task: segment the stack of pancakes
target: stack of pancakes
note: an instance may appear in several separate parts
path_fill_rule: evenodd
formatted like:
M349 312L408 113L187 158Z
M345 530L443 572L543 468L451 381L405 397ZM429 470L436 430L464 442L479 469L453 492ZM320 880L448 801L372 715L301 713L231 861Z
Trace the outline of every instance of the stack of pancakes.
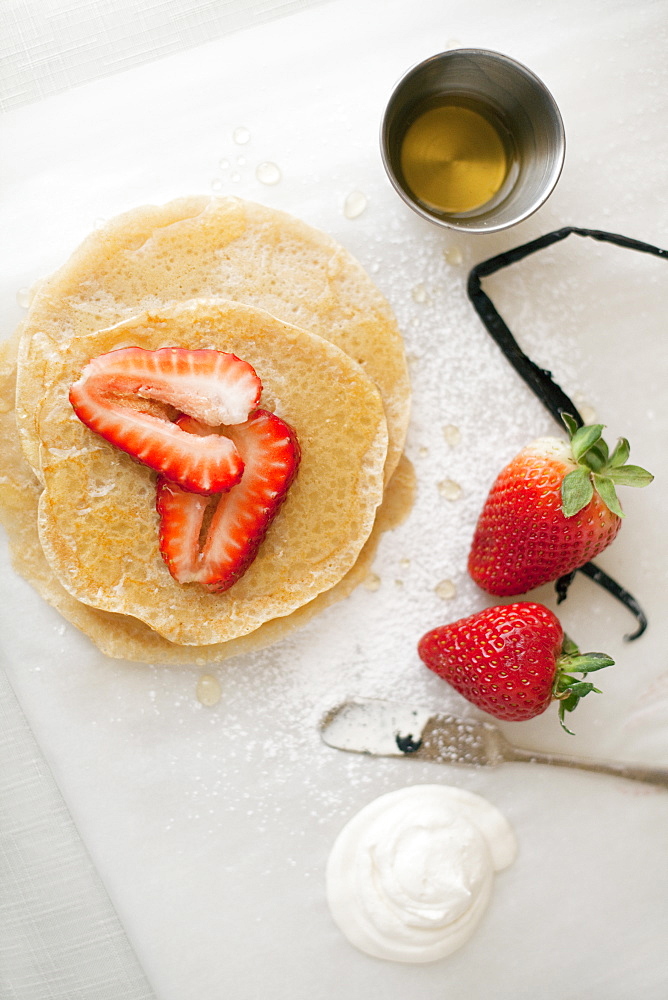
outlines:
M129 212L93 233L60 271L40 286L25 322L0 353L0 415L6 451L4 475L0 479L0 514L8 530L14 565L64 617L88 635L107 655L144 662L213 662L274 642L350 591L366 577L381 532L394 525L411 503L413 476L401 454L408 420L410 394L402 340L389 306L356 261L332 239L283 213L236 199L191 198ZM264 387L260 403L293 426L303 453L298 475L249 570L229 591L212 595L197 584L179 584L171 577L159 552L154 473L83 426L68 403L69 388L92 357L126 346L210 348L234 354L253 365Z

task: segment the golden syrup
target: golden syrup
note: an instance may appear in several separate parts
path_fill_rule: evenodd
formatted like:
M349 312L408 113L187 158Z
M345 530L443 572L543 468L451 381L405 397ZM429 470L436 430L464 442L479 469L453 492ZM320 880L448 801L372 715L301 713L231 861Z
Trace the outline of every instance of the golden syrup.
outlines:
M199 702L206 707L213 707L220 701L222 693L220 683L215 676L208 674L202 674L198 679L196 689L196 695Z
M415 197L429 209L449 214L465 214L480 208L493 200L502 189L511 169L513 158L509 142L502 129L494 124L491 117L470 102L465 104L443 103L423 111L408 128L401 146L401 167L405 182Z

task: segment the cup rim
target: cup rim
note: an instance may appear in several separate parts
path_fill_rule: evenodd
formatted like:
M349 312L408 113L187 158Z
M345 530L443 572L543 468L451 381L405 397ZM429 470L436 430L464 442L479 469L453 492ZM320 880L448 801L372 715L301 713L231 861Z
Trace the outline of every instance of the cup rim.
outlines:
M407 205L417 214L434 224L463 233L477 234L498 232L516 225L533 215L547 200L554 190L562 173L566 155L566 138L562 115L553 94L541 78L523 63L496 50L481 48L455 48L436 53L413 64L397 81L386 104L380 127L380 139L381 157L385 171L393 187ZM474 56L489 56L509 65L532 82L544 95L553 113L558 145L558 152L553 167L545 181L543 192L535 201L511 220L479 225L471 224L470 216L461 226L453 217L446 218L437 215L421 204L399 181L389 149L389 126L394 117L390 113L401 90L416 73L431 63L455 55Z

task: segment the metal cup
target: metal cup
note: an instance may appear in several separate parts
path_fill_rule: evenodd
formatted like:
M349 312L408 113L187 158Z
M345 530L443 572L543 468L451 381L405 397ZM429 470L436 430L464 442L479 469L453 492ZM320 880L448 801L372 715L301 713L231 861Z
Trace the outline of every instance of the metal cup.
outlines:
M547 88L528 68L504 55L481 49L457 49L438 54L417 65L402 78L392 94L382 122L381 148L384 165L392 184L407 204L421 216L442 226L468 233L489 233L508 228L527 218L543 204L554 189L562 170L565 153L565 133L559 109ZM407 184L400 165L402 144L409 127L428 109L442 103L464 104L468 102L485 109L490 119L500 124L513 148L513 165L497 195L481 206L462 213L442 211L422 202Z

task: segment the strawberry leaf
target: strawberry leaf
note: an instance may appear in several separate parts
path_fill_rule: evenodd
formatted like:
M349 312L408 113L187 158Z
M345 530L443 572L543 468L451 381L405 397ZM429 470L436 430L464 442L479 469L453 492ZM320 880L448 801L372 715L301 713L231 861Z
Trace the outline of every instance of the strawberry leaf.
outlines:
M572 415L568 413L562 412L561 414L561 418L567 429L569 433L569 438L572 439L578 429L578 423Z
M592 692L601 693L591 682L581 681L577 681L570 686L569 691L569 696L574 695L578 697L578 699ZM565 701L569 701L568 697Z
M559 719L563 729L571 735L574 733L566 726L564 721L565 713L574 711L582 698L591 693L602 693L590 681L572 676L571 671L584 675L589 672L613 665L614 661L607 654L596 652L579 654L576 649L574 653L566 652L559 657L552 691L553 697L559 701ZM565 637L564 647L575 645Z
M579 649L576 643L566 634L564 634L564 638L562 644L562 658L575 656L579 655Z
M566 701L561 701L559 705L559 710L558 714L560 723L563 729L570 735L575 735L574 731L568 728L565 723L565 712L574 710L579 702L580 698L573 698L570 706L567 706Z
M630 446L628 440L624 438L620 438L617 443L610 457L609 463L610 467L615 468L624 465L628 460L630 453Z
M570 414L562 413L561 417L569 432L572 458L580 468L565 477L562 487L562 511L567 518L581 511L592 498L585 480L590 472L594 474L594 487L608 508L619 517L624 516L615 491L615 484L643 487L652 482L653 476L639 466L626 465L630 452L630 447L627 438L620 438L611 455L607 444L601 435L604 428L602 424L579 426Z
M620 517L625 517L617 496L615 488L615 484L611 478L594 472L592 475L596 491L610 511Z
M584 508L591 500L593 496L593 488L589 470L583 467L578 467L564 477L561 487L562 503L562 511L565 517L572 517Z
M559 663L561 668L567 672L586 673L598 670L614 664L614 660L606 654L595 652L584 653L586 654L567 655L560 657Z
M569 690L560 699L563 705L565 711L573 711L579 702L581 697L575 692Z
M580 427L571 438L571 449L573 457L576 463L579 463L586 454L600 439L604 425L598 424Z
M646 470L636 465L626 465L609 469L608 473L608 477L615 485L623 485L641 488L650 484L653 480L653 475Z
M598 471L606 467L609 459L609 453L607 445L601 437L587 452L583 459L583 463L593 470Z

